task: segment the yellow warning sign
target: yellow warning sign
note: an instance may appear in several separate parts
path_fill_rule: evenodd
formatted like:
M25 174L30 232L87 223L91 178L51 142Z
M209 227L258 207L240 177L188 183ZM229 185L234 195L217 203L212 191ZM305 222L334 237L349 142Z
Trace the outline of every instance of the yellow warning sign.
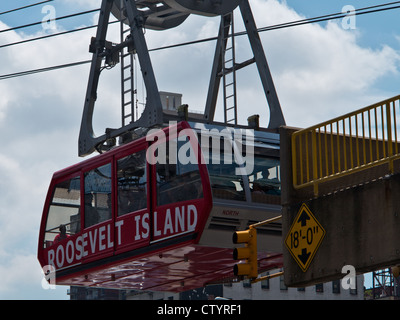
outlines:
M306 272L325 235L325 231L305 203L303 203L293 223L285 240L285 244L292 256L301 268L303 272Z

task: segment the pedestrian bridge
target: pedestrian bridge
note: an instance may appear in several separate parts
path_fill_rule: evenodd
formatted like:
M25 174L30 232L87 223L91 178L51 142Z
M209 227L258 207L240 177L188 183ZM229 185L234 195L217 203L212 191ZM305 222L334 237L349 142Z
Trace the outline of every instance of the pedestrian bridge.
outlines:
M400 95L305 129L281 127L281 169L283 217L283 234L286 239L292 238L292 246L288 246L289 240L283 245L285 273L285 281L288 286L302 286L344 277L341 271L344 265L353 265L358 273L368 272L400 263L400 105ZM319 243L313 242L312 233L307 233L306 221L302 221L303 228L295 225L300 212L306 205L310 218L326 232L323 237L313 237L319 239ZM302 261L309 259L305 265L299 265L297 257L300 252ZM299 235L303 229L304 241ZM294 242L298 247L293 249Z

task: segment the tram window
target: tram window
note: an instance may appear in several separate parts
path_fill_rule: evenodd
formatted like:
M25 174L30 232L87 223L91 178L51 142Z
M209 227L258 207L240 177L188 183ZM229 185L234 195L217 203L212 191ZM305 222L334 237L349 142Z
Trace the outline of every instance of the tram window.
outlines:
M279 197L281 193L280 168L280 162L278 158L268 157L255 154L254 161L254 168L253 172L249 177L249 184L253 203L254 202L271 203L275 204L280 204Z
M146 152L144 150L123 158L117 161L118 197L118 216L139 210L147 207L146 166Z
M54 189L50 205L47 219L45 232L44 247L48 247L52 245L56 237L57 237L56 241L66 236L67 237L76 233L80 232L80 177L76 177L57 184Z
M157 188L157 204L161 205L195 199L202 198L203 196L203 191L197 159L193 158L193 162L187 160L194 155L192 147L188 138L186 136L186 140L177 142L175 138L172 142L168 141L166 145L166 150L169 150L169 143L177 144L177 155L174 160L170 160L168 151L166 154L166 161L156 164ZM185 154L181 153L185 150Z
M209 144L210 148L204 148L203 153L205 157L209 174L213 195L215 198L244 201L245 199L245 194L243 180L243 175L236 175L236 170L239 166L235 160L233 151L231 146L226 143L222 137L220 140L220 148L218 149L213 146L211 140Z
M84 193L85 215L85 228L107 220L111 218L111 164L107 164L105 165L85 173L84 183L85 185Z

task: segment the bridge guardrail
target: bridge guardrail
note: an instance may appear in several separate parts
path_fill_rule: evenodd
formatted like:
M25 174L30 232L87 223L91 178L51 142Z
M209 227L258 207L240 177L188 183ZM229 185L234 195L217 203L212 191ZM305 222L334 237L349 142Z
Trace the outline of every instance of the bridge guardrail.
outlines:
M323 182L332 180L380 165L388 163L388 173L394 173L393 161L400 158L399 148L400 132L400 95L394 97L361 109L319 124L293 133L292 138L292 158L293 188L298 189L313 185L315 195L318 195L318 185Z

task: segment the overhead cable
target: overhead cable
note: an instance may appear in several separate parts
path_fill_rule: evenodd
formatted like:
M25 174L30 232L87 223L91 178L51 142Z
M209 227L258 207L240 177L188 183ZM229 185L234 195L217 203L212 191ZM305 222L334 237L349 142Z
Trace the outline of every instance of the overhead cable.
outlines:
M378 5L357 9L354 12L346 13L341 12L307 19L303 19L295 21L264 27L257 29L258 32L263 32L308 24L342 18L353 15L360 15L373 13L396 9L400 9L400 5L386 8L381 8L400 3L400 1ZM89 63L92 61L90 60L73 63L38 69L25 71L11 74L0 75L0 80L8 79L22 76L36 73L50 71ZM212 37L171 45L150 49L148 51L155 51L200 43L217 40L219 37ZM241 36L246 34L246 31L235 33L235 36Z
M259 28L257 30L259 33L269 31L281 29L320 22L338 19L350 16L360 15L373 13L395 9L399 9L400 5L387 8L373 9L376 8L386 6L394 4L399 4L400 0L395 2L373 6L357 9L353 12L347 13L343 13L343 12L326 15L310 18L293 21ZM189 45L201 43L211 41L217 40L219 37L210 37L208 38L200 39L177 44L169 45L156 48L149 49L149 51L155 51ZM248 33L245 31L234 33L234 36L242 36Z
M48 20L49 22L62 20L65 19L78 16L95 12L101 10L99 9L92 9L94 10L83 11L85 12L76 13L56 18L50 19ZM0 33L2 33L15 30L29 27L42 24L44 22L42 21L38 21L40 22L36 22L28 24L10 28L8 29L0 30Z
M21 44L34 41L45 39L58 36L67 34L81 31L97 27L97 25L90 25L92 26L88 26L70 30L56 33L50 34L43 36L27 39L15 42L2 45L0 45L0 49L3 48ZM109 25L119 22L119 20L114 20L116 21L109 22Z
M378 9L376 8L381 7L388 6L389 4L384 4L380 5L377 5L364 8L356 9L354 11L336 13L322 16L316 17L309 19L303 19L286 23L270 26L264 27L257 30L260 32L269 31L284 28L298 26L313 23L322 22L330 20L341 19L346 17L374 13L391 10L400 8L400 5L396 6L392 6L387 8L382 8ZM397 1L390 4L390 5L395 4L399 4L400 1Z
M0 76L0 80L2 80L29 75L44 72L62 69L81 65L86 64L91 62L91 60L84 60L86 61L82 61L71 63L60 65L49 67L25 71L10 74L2 75Z
M18 11L32 7L37 6L41 4L42 4L54 1L55 0L48 0L44 1L37 3L32 4L17 8L6 11L0 13L0 15L3 15Z
M396 4L400 4L400 1L393 2L356 9L354 12L346 13L341 12L310 18L293 21L260 28L256 31L261 32L297 26L330 20L338 19L346 17L346 16L366 14L382 11L390 10L399 8L399 6L386 8L381 8ZM0 49L6 47L34 41L48 38L84 30L96 27L98 25L89 26L67 31L52 34L24 40L7 44L0 45ZM154 51L188 45L217 40L217 37L211 37L209 38L195 40L177 44L150 49L149 51ZM13 30L19 28L23 28L31 25L25 25L1 31L2 32ZM241 36L247 33L243 31L241 32L235 33L235 36ZM96 10L80 13L83 14L95 11L100 9L94 9ZM119 21L113 21L108 24L112 24ZM60 19L70 17L70 16L57 18ZM380 8L382 9L371 10L369 9ZM41 23L36 21L35 25ZM51 2L55 0L47 0ZM369 10L371 11L364 11Z

